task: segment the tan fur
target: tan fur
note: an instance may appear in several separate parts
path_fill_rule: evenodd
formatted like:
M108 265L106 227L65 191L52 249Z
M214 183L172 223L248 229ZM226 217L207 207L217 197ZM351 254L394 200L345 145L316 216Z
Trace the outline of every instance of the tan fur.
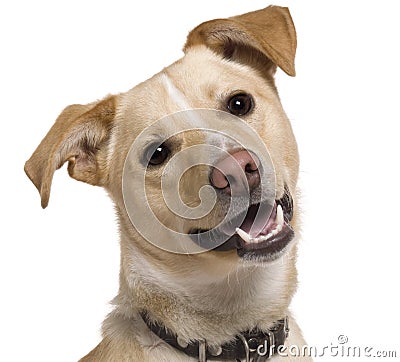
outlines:
M235 252L210 252L194 255L183 255L166 252L147 242L132 225L125 209L122 193L122 174L126 156L132 143L143 129L164 116L183 109L170 96L165 86L165 77L171 80L178 91L185 95L189 108L224 109L224 100L232 91L244 90L252 93L256 100L256 108L246 120L257 132L268 147L275 166L277 179L276 194L279 199L286 183L295 198L298 172L298 157L297 148L290 124L281 106L273 78L276 66L293 76L296 36L289 12L286 8L270 7L262 10L227 19L214 20L200 25L189 34L185 49L185 56L156 75L127 92L86 105L73 105L65 109L25 166L25 171L40 192L43 207L47 207L53 174L64 162L69 162L68 172L74 179L105 187L114 202L120 223L121 239L121 259L120 290L113 302L115 308L103 324L103 341L81 361L85 362L116 361L194 361L163 343L150 332L138 314L139 310L146 310L151 318L159 321L186 340L207 337L216 344L226 343L239 332L253 327L268 328L278 319L290 314L288 308L296 286L296 244L277 261L262 265L255 262L242 262ZM191 225L170 212L163 201L157 173L146 176L151 191L149 203L158 206L155 212L169 226L186 233ZM207 172L188 172L180 190L187 202L195 205L198 201L196 190L208 182ZM204 137L200 134L178 135L175 140L181 149L204 142ZM301 346L305 343L295 322L291 318L291 333L287 343ZM221 211L217 207L210 215L196 222L202 227L212 227L221 216ZM298 213L295 199L293 227L298 232Z

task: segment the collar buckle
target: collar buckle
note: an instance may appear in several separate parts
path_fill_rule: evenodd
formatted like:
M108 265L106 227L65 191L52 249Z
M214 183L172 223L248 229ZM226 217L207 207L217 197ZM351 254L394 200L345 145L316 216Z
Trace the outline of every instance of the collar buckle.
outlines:
M284 327L285 337L288 338L290 330L289 325L289 321L288 316L285 316L284 321Z
M207 362L207 345L205 340L203 339L201 340L199 340L199 349L198 353L199 357L199 362Z

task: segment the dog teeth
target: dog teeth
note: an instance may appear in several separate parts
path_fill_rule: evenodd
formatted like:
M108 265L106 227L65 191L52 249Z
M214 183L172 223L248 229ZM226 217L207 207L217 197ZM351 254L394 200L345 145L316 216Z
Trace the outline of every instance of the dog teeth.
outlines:
M255 238L251 237L248 233L243 230L239 228L236 228L236 231L239 236L246 242L244 243L258 243L264 241L265 241L276 235L282 230L284 223L284 218L283 211L281 205L277 205L276 216L275 223L277 224L274 230L273 230L266 235L261 236L257 238Z
M252 243L252 239L250 235L241 229L240 228L236 228L236 231L239 236L247 243Z
M283 212L281 205L278 204L277 207L276 217L276 221L277 225L282 227L284 223L284 219Z

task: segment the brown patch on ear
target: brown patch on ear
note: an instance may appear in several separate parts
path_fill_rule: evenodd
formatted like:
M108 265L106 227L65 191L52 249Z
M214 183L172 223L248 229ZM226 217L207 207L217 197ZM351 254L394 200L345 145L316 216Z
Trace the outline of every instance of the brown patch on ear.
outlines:
M39 191L41 198L41 204L44 209L48 204L53 174L58 169L68 160L68 170L70 176L78 180L94 185L102 185L105 178L104 165L100 161L99 157L109 137L115 115L115 106L116 100L114 96L110 96L101 101L85 105L72 105L65 108L26 164L24 170Z
M295 66L294 62L297 44L295 28L288 8L275 6L270 6L264 9L225 19L217 19L205 22L198 26L189 33L184 49L185 52L190 48L197 45L205 45L220 54L226 58L250 64L259 68L260 66L269 67L274 64L278 66L289 75L295 76Z

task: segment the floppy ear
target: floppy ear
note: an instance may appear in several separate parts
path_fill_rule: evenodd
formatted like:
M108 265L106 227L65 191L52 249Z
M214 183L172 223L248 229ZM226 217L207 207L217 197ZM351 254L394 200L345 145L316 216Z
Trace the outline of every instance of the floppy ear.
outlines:
M297 45L295 28L288 8L275 6L270 6L264 9L229 18L212 20L202 23L189 33L184 49L185 53L190 48L197 45L205 45L228 59L251 65L264 72L273 74L278 66L289 75L295 76L295 68L294 61Z
M41 198L41 204L44 209L48 204L52 180L54 172L68 160L68 174L77 180L86 182L93 185L102 185L106 178L106 146L114 120L116 99L113 95L100 101L85 105L72 105L65 108L26 164L24 170L39 191Z

